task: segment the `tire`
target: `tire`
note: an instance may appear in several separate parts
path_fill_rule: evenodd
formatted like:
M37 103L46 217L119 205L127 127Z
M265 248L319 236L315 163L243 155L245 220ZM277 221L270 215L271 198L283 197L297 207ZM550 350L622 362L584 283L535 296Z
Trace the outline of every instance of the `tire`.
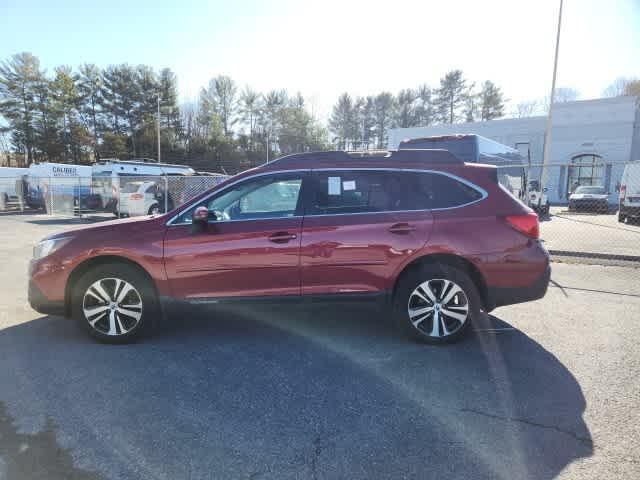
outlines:
M618 213L618 222L621 223L626 223L627 219L627 218L620 210Z
M72 297L72 315L93 338L103 343L120 344L135 342L150 330L160 311L155 289L144 273L132 266L123 264L100 265L90 270L80 278L73 290ZM118 292L119 301L113 302L114 290Z
M481 302L476 285L464 271L448 265L426 265L410 270L399 279L393 303L394 317L400 330L412 340L430 344L446 344L460 339L468 330L470 324L480 318ZM454 287L461 289L444 304L444 300ZM437 311L439 321L436 326L434 320ZM450 315L464 316L463 321ZM434 309L425 313L425 309L431 308L436 305ZM426 288L431 290L430 296ZM434 303L429 297L437 301ZM413 309L413 315L409 312Z
M154 204L150 206L148 210L148 215L160 214L160 208L158 204Z
M550 209L550 205L548 201L543 208L542 210L542 214L545 215L549 215Z

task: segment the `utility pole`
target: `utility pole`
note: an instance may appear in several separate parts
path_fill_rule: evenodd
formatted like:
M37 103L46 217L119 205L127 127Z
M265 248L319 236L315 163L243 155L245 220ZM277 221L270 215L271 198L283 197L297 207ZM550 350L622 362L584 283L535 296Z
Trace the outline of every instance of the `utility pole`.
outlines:
M554 103L558 59L561 25L562 16L563 0L560 0L557 33L555 49L555 54L553 72L552 83L546 127L544 143L543 158L543 165L541 177L541 186L542 188L546 187L548 172L549 152L551 141L552 119L552 115Z
M161 159L161 148L160 127L160 97L158 94L157 101L157 162L160 163Z

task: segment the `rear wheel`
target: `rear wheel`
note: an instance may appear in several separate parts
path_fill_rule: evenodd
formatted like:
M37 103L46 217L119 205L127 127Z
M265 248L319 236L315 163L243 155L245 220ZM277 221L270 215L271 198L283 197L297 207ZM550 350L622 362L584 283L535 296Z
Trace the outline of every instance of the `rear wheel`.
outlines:
M98 266L81 277L73 292L72 303L73 316L91 336L102 342L109 343L127 343L135 341L148 330L159 311L157 297L153 286L144 274L136 268L128 265L118 264Z
M460 269L446 265L430 265L420 267L408 272L399 280L394 301L394 314L400 328L411 339L430 344L441 344L458 340L467 330L471 322L478 318L480 314L481 302L475 285L468 275Z

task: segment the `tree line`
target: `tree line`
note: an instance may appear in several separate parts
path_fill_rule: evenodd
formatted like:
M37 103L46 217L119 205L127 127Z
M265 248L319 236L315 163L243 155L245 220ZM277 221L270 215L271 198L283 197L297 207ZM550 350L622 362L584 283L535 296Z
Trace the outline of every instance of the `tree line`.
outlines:
M168 67L157 72L149 66L122 64L101 68L93 64L84 64L75 69L68 66L56 67L50 75L42 69L38 58L29 53L19 53L0 64L0 148L12 151L24 166L37 161L88 163L107 158L158 158L156 122L160 120L162 161L176 163L187 163L200 170L237 172L284 154L305 151L335 149L385 148L390 128L423 126L496 119L505 116L505 98L500 88L488 80L477 86L465 78L461 70L450 71L441 78L438 87L432 88L427 85L362 97L343 93L332 108L327 128L311 113L301 93L291 95L284 89L261 93L248 86L241 88L228 76L220 75L210 80L195 100L179 105L177 77ZM604 92L604 96L640 95L640 80L619 78ZM519 103L511 116L522 117L544 113L548 99ZM579 92L569 88L557 88L555 101L570 101L578 98Z
M76 71L68 66L57 67L50 76L41 68L38 58L29 53L21 53L0 64L0 113L7 124L0 127L8 136L12 149L26 166L33 162L48 161L87 163L106 158L157 158L156 121L160 121L162 161L188 163L199 169L206 170L235 172L263 162L266 158L301 151L329 149L327 132L309 112L301 94L291 95L285 90L276 90L263 94L248 87L241 90L233 80L226 76L215 77L201 91L197 100L179 106L177 76L168 67L158 72L146 65L111 65L102 69L93 64L83 64Z
M389 92L382 92L376 95L355 98L346 93L342 93L333 107L328 126L335 146L339 149L352 148L385 148L389 129L398 127L402 128L433 125L437 123L444 124L490 120L502 117L505 113L505 99L501 89L488 79L477 88L476 84L465 79L462 70L454 70L447 73L442 77L438 88L431 88L427 85L401 90L396 96Z

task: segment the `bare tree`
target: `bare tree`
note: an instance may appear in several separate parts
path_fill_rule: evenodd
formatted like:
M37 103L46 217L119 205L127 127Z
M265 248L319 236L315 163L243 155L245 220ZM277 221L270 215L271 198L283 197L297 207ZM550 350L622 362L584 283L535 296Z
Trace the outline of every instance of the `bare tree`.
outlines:
M565 102L576 101L580 96L579 91L573 88L567 87L559 87L555 89L554 101L558 103Z
M530 100L528 101L521 102L516 105L512 115L517 118L524 118L531 117L536 115L540 115L542 108L540 100Z

